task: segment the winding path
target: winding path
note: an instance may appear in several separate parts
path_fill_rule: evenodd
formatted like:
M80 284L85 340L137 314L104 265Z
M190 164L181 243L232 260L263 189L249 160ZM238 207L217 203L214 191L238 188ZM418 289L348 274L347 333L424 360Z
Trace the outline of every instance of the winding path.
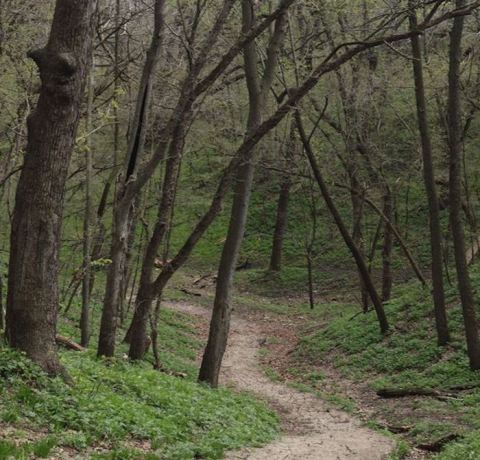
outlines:
M222 384L233 384L240 390L251 392L264 399L280 414L282 420L283 434L279 439L261 448L246 449L228 453L225 459L230 460L248 459L253 460L386 460L394 446L393 441L372 430L362 426L361 422L344 412L334 409L325 402L312 395L300 392L281 383L272 382L263 372L259 365L258 356L261 340L264 335L259 324L250 322L234 314L232 318L229 343L225 357L221 379ZM177 302L168 304L170 309L208 319L211 314L208 310L199 306Z

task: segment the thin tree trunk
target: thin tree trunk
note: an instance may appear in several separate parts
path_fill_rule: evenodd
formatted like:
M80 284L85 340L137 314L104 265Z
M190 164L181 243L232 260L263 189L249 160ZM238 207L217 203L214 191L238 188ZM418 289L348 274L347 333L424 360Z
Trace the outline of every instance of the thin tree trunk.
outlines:
M284 236L287 227L288 211L288 207L290 195L290 191L292 184L288 171L282 178L277 207L277 213L273 237L273 241L269 268L272 271L281 271ZM296 147L295 127L292 121L290 128L290 133L287 146L286 159L287 168L292 165Z
M372 200L365 196L363 198L366 203L378 214L383 221L390 229L400 246L405 256L409 262L419 281L425 286L428 284L420 269L405 241L402 237L399 231L394 224L392 220L388 219L383 212ZM350 189L351 188L342 184L336 184L338 187Z
M308 286L309 301L310 307L313 311L315 305L313 271L314 246L315 244L317 232L317 213L315 196L313 178L311 178L309 186L310 190L311 212L311 227L310 238L307 244L306 250L307 264ZM291 125L294 129L296 126L294 120Z
M448 120L448 138L450 161L450 175L449 179L450 193L450 219L458 284L463 312L468 355L471 369L480 369L480 346L476 313L477 307L469 275L465 254L465 239L462 218L462 135L460 93L460 76L461 48L464 23L464 17L458 17L453 20L453 25L450 35L449 60L449 81L447 114ZM457 9L465 5L465 0L456 0Z
M92 145L91 136L92 128L93 106L94 84L93 69L89 77L86 129L87 142L85 148L85 161L86 165L85 172L85 208L83 232L83 265L82 294L82 305L80 321L81 339L80 343L82 347L88 347L90 336L90 303L91 257L91 230L92 208L91 183L92 169Z
M287 224L288 208L289 199L290 195L291 181L289 178L285 178L281 183L277 207L277 213L274 231L272 249L270 261L270 271L280 271L282 264L282 257L284 236Z
M442 241L438 197L436 189L431 140L428 122L425 95L422 58L420 39L419 35L413 35L411 39L417 110L418 123L422 147L424 182L428 200L429 212L431 255L432 259L431 266L434 307L438 344L445 345L449 340L449 334L445 303L442 263ZM410 0L409 6L412 10L410 16L410 30L416 30L417 24L414 1Z
M221 364L226 347L229 332L231 312L231 294L235 269L245 229L254 171L253 160L255 149L250 149L237 173L229 226L219 265L216 290L208 340L204 353L199 374L199 381L208 383L211 387L217 387ZM277 61L277 55L282 44L284 35L285 15L281 15L275 24L275 28L269 48L265 70L261 81L259 82L257 64L258 60L255 43L251 42L244 47L244 65L249 96L249 114L246 133L247 137L254 133L261 124L261 119L266 97L273 81L273 77ZM255 21L253 7L249 0L242 0L243 31L246 33L253 28Z
M154 27L151 43L147 55L138 92L134 120L131 127L129 145L125 165L123 184L119 189L116 195L116 205L114 209L114 224L112 233L111 254L112 261L107 273L107 280L101 322L98 348L97 352L98 356L113 356L115 349L115 340L119 309L124 291L122 282L125 271L129 236L133 218L134 209L133 202L123 202L124 187L135 172L138 166L138 161L143 153L146 131L148 107L156 68L158 64L164 26L164 14L165 0L155 0Z
M4 282L3 275L0 275L0 330L3 331L5 326L5 315L3 297L3 292Z
M151 315L152 304L155 297L160 296L164 286L170 276L169 272L166 277L159 276L155 281L153 277L155 259L162 244L165 250L168 250L168 237L172 219L185 139L185 134L193 116L192 104L195 96L192 92L194 84L206 62L208 52L216 42L233 6L233 0L224 0L223 5L218 14L212 28L191 65L190 71L183 82L177 107L178 111L168 124L172 124L171 132L168 128L161 143L163 151L168 147L168 160L166 166L157 221L153 232L144 255L134 315L126 338L130 341L129 358L134 359L141 359L146 351L148 319ZM194 38L194 31L189 39L193 43ZM167 271L171 268L167 263ZM200 3L196 6L201 8Z
M9 268L6 331L8 342L12 347L22 350L49 373L55 375L64 372L58 360L55 340L57 313L59 299L58 284L59 253L65 184L80 114L80 108L90 66L95 0L57 0L49 39L47 47L28 53L38 66L42 83L37 107L28 120L28 140L25 158L17 189L11 235L11 247Z
M320 190L330 212L347 246L351 252L373 304L377 315L381 333L384 334L388 331L389 327L388 321L380 298L374 285L365 262L361 253L353 240L352 236L343 221L332 199L329 191L310 145L309 140L305 132L300 114L297 109L295 116L300 136L311 167Z
M352 217L353 222L352 229L352 240L360 252L362 259L365 259L363 234L362 227L364 208L364 200L363 193L360 192L360 185L356 177L356 172L352 172L348 175L350 176L351 189ZM369 295L361 271L358 269L358 275L361 298L361 304L364 312L368 312L369 308ZM354 152L353 148L350 152Z
M145 351L148 321L152 307L152 303L156 297L152 279L158 250L160 246L164 241L171 223L170 219L174 205L181 161L184 144L184 126L179 126L171 143L165 173L161 201L156 224L144 254L133 319L129 331L129 358L135 360L142 359Z
M389 225L384 225L384 235L382 251L382 302L390 301L393 279L392 280L391 264L391 260L393 244L393 234ZM393 217L393 201L391 191L387 188L384 197L384 208L383 212L387 218L391 221Z

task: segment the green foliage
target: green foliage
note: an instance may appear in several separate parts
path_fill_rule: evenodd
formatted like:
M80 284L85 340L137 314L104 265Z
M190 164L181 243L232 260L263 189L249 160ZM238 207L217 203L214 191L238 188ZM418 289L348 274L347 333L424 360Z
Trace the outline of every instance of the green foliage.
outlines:
M397 442L394 450L390 455L388 460L402 460L406 458L410 452L410 448L408 444L404 441L401 440L397 441Z
M57 437L48 437L48 436L44 438L33 444L32 448L32 452L35 458L48 458L50 453L57 443Z
M326 358L346 376L352 379L368 382L373 389L389 387L431 389L449 391L452 387L469 384L477 385L479 381L478 373L470 370L466 354L462 315L456 289L452 287L447 288L446 296L449 303L448 315L452 338L451 343L446 347L437 347L432 304L430 294L416 283L409 283L398 288L394 299L385 305L392 328L391 333L383 338L379 332L376 318L373 312L357 315L358 307L345 306L339 314L329 316L325 306L319 317L322 326L302 337L297 350L297 357L311 364L321 364ZM462 435L469 429L480 429L480 389L475 388L447 401L439 401L425 397L415 403L417 408L427 416L423 419L413 417L405 418L402 423L413 426L408 436L415 444L439 439L453 433ZM474 456L461 456L458 452L474 455L475 449L475 435L449 449L449 458L479 458ZM480 275L478 266L472 269L472 281L477 290L480 286ZM319 387L302 374L301 381L314 389ZM447 413L453 422L443 420Z
M75 381L75 386L68 386L60 379L51 379L22 354L7 348L0 348L0 418L6 422L45 428L52 434L31 445L16 446L6 443L0 444L0 452L6 452L4 458L10 455L20 459L25 452L32 453L38 458L47 457L56 444L66 445L82 450L99 441L112 445L114 449L95 458L144 458L134 449L125 449L121 444L128 440L149 441L154 451L149 458L186 460L200 457L207 459L221 458L225 449L234 449L246 445L260 445L275 437L278 429L278 418L262 404L247 395L235 393L227 389L212 390L195 382L196 377L192 363L199 345L191 334L193 325L181 315L165 309L160 333L165 369L174 373L188 371L185 379L154 370L148 362L134 364L122 358L98 360L92 351L82 352L62 352L62 361Z
M434 458L437 460L477 460L480 456L480 431L474 431L460 441L450 444L439 454Z
M48 436L35 442L29 442L18 445L13 442L4 440L0 440L0 460L26 460L30 458L48 458L52 450L57 445L57 438Z
M17 447L15 443L3 440L0 440L0 460L6 460L12 458L17 459L21 459L24 454L23 450Z
M463 343L463 334L459 307L449 313L453 342L447 348L437 347L433 324L433 313L429 293L416 284L408 284L399 289L397 297L386 305L386 311L392 325L392 332L386 337L381 337L374 312L354 317L355 312L332 319L327 327L303 338L300 344L299 353L317 362L324 354L338 350L336 364L346 374L353 376L378 375L372 380L375 387L393 386L435 388L447 388L454 385L477 381L477 375L469 370Z

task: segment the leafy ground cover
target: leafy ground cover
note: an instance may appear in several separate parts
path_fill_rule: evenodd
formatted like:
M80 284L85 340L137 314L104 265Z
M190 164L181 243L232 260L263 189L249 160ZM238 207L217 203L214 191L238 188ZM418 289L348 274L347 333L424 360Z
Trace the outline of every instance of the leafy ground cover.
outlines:
M369 422L370 426L385 429L399 430L410 446L428 446L444 439L453 439L437 456L441 460L480 459L480 374L469 369L464 342L463 321L455 287L451 286L447 290L448 313L452 335L452 342L444 348L436 345L433 314L430 293L414 282L398 286L393 299L385 306L393 331L386 337L381 336L374 313L360 314L358 305L339 302L321 301L312 312L304 303L271 298L266 302L251 302L251 307L288 316L296 320L297 337L294 351L289 351L286 359L272 358L281 355L278 343L283 337L267 337L264 353L267 373L276 380L284 380L300 389L312 392L351 412L357 412ZM414 396L402 398L382 399L375 393L381 389L394 389L432 392L432 396ZM480 287L480 270L475 266L472 270L472 278L477 291ZM408 450L402 445L394 458L404 458Z
M93 351L79 352L62 352L62 361L75 382L75 386L69 386L59 379L50 379L22 355L7 348L0 349L0 429L3 435L0 444L0 459L46 458L53 455L57 458L156 459L183 460L197 458L214 459L222 457L224 451L247 445L260 445L274 438L278 431L278 418L261 403L244 394L238 394L229 389L212 390L196 383L194 361L199 347L191 318L166 310L162 314L160 334L164 372L153 370L149 362L131 364L122 355L124 349L120 348L118 357L111 360L98 360ZM62 322L61 333L76 332L74 324L66 320ZM4 425L9 427L8 436L3 432Z

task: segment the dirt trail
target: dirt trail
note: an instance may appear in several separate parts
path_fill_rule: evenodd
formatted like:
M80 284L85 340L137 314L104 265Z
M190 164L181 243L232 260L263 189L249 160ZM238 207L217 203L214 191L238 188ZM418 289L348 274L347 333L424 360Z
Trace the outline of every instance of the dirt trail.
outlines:
M264 336L260 325L233 315L229 343L223 364L221 384L234 384L237 389L251 392L266 400L281 415L284 434L277 440L262 448L246 449L227 454L226 460L250 459L255 460L385 460L394 447L393 441L377 433L362 426L361 422L342 412L332 408L328 404L312 395L305 394L280 383L273 382L265 376L259 365L258 356L261 341ZM193 315L209 318L210 312L202 307L183 303L170 303L170 308Z

